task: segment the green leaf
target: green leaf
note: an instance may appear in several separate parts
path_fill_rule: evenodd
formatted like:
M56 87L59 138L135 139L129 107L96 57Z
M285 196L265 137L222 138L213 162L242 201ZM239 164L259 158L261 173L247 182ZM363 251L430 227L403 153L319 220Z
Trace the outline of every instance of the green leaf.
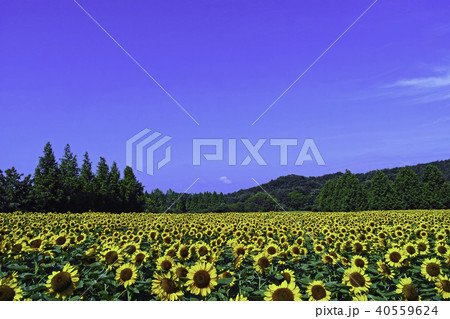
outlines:
M235 278L220 278L222 279L218 279L217 282L220 285L226 285L230 284L233 280Z

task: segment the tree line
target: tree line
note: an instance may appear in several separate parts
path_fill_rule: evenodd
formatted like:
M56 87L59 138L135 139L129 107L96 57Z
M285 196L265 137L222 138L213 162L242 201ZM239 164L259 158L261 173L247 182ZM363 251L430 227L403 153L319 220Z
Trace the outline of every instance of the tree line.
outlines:
M130 166L124 169L123 179L115 161L110 168L101 156L94 174L92 164L87 151L84 155L82 164L80 169L76 156L71 151L70 145L66 145L63 158L57 163L51 144L47 143L44 148L44 154L40 158L33 176L29 175L24 177L13 167L4 172L0 171L0 212L23 211L58 212L66 212L109 211L113 212L130 211L142 211L145 204L144 187L136 178Z
M137 179L130 167L126 167L122 175L115 161L109 168L105 158L101 157L94 172L88 153L84 153L81 168L78 163L77 158L71 151L70 145L66 145L63 157L57 162L51 144L47 143L33 175L23 176L14 167L0 172L0 212L23 211L58 212L84 212L91 211L114 212L153 212L158 213L169 212L176 213L199 212L244 212L285 210L342 211L405 209L437 209L450 208L450 184L446 179L450 171L450 161L434 162L438 165L431 164L375 171L364 174L353 174L349 171L316 177L308 177L293 175L284 176L263 185L268 194L256 187L225 195L217 192L206 192L194 194L186 194L178 193L170 189L166 192L156 189L148 193Z
M399 170L394 179L392 180L382 171L377 171L367 183L362 184L355 175L348 171L336 179L332 179L326 182L316 199L317 210L322 211L350 211L373 210L396 210L419 209L450 209L450 183L445 180L445 176L435 165L429 164L425 168L420 176L407 166Z

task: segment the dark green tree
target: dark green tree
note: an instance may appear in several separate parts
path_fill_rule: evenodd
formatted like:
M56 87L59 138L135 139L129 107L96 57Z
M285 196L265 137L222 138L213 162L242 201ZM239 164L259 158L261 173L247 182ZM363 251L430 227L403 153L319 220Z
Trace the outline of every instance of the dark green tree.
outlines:
M32 186L31 180L31 176L29 175L22 179L23 174L19 174L14 167L5 171L5 176L0 169L0 212L7 212L22 211L29 210L30 206L30 197Z
M304 210L307 205L308 197L302 193L297 191L293 191L288 193L289 201L289 207L294 210Z
M59 167L61 178L62 189L63 193L62 202L62 212L73 211L77 209L78 197L80 192L79 169L76 157L71 151L70 145L68 143L64 150L64 157L60 159L60 163Z
M277 206L273 199L270 196L263 192L259 192L247 199L244 204L245 210L248 212L266 212L273 211L277 209Z
M429 163L426 167L423 173L422 178L423 187L422 188L423 208L432 209L440 209L444 208L443 197L442 199L441 189L445 182L445 178L441 171L435 166Z
M407 210L408 209L420 209L423 203L422 196L422 186L419 180L418 175L408 166L401 169L396 176L394 183L395 203L394 202L395 208Z
M116 163L114 161L108 174L107 185L107 198L106 209L111 212L118 212L122 207L120 189L120 172Z
M450 184L449 182L445 182L442 187L441 190L441 197L443 205L444 208L449 209L450 209Z
M121 181L121 196L124 207L124 211L135 212L143 211L145 202L143 187L141 183L137 181L135 176L131 167L127 166L124 171L124 177Z
M81 190L78 203L78 210L82 212L86 212L94 209L95 202L94 191L94 175L92 171L92 162L90 161L88 153L86 152L83 158L83 162L80 173L80 184Z
M97 167L96 175L95 176L93 186L93 191L95 195L95 209L98 211L106 211L107 209L108 184L109 172L109 168L104 157L100 157Z
M336 203L334 202L335 198L334 199L335 190L337 182L337 179L333 179L327 181L322 188L316 199L317 206L319 211L327 212L331 211L335 211Z
M44 148L44 155L39 158L39 163L35 170L33 181L32 197L38 211L49 212L60 211L63 197L63 192L60 172L50 143L48 142Z
M348 170L338 179L335 186L333 198L333 207L332 207L334 211L358 211L367 209L367 194L365 190L359 182L356 176Z
M393 208L394 193L392 183L388 178L382 171L378 170L371 180L370 186L369 197L369 203L368 208L371 210L388 210Z

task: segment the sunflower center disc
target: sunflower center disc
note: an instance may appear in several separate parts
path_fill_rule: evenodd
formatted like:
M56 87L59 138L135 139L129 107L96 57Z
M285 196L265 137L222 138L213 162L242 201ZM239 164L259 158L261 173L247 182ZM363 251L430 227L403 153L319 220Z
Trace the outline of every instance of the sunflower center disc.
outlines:
M294 296L291 290L287 288L279 288L273 293L273 297L272 295L274 301L292 301L294 300Z
M270 262L267 257L261 257L258 261L258 265L263 268L267 268L270 264Z
M283 273L280 275L282 275L287 283L290 283L291 279L291 275L288 273Z
M120 274L120 279L123 281L127 281L131 279L133 274L133 273L132 269L128 268L126 268L122 270Z
M187 258L189 254L189 252L187 248L182 248L180 251L180 256L183 258Z
M30 244L30 247L33 248L39 248L41 246L42 240L39 239L35 239L37 240L33 240Z
M417 291L413 285L409 284L408 284L403 287L402 291L405 297L408 301L414 301L418 300L418 295Z
M15 293L14 289L6 285L2 285L1 287L0 285L0 301L11 301L14 299Z
M188 270L186 268L182 267L178 268L176 271L176 275L179 277L186 277L188 273Z
M269 247L267 251L270 255L274 255L276 252L276 248L274 247Z
M446 292L450 292L450 281L446 280L442 280L441 282L442 288L442 290Z
M118 253L115 251L111 251L106 254L105 259L107 264L110 265L116 262L118 258Z
M438 264L434 263L430 263L426 266L426 270L429 275L433 277L435 277L439 275L440 273L440 268Z
M236 250L236 254L239 255L244 255L245 254L245 250L243 248L239 248Z
M413 254L416 252L415 248L412 246L408 246L406 249L408 253L412 255Z
M163 278L161 282L161 286L166 293L171 294L176 292L177 290L177 288L175 282L172 280L167 278Z
M58 238L57 237L56 244L59 245L64 245L66 241L66 238L62 236Z
M135 259L137 263L142 263L145 257L146 256L142 253L139 253L138 256L137 254Z
M198 252L200 256L203 256L207 254L208 253L208 249L204 246L202 246L199 250Z
M360 268L364 268L365 264L364 260L360 259L356 259L355 261L355 265Z
M397 252L392 252L389 256L390 260L395 263L397 263L401 258L401 254Z
M438 252L441 254L445 254L447 252L447 248L444 246L439 246L438 248Z
M170 269L172 265L172 263L168 260L164 260L161 264L161 268L166 271L170 270Z
M72 283L72 279L70 274L67 272L60 272L53 277L51 281L51 286L54 291L58 293L63 292L67 289L71 287Z
M363 275L359 274L361 273L354 272L349 276L350 280L350 284L354 287L364 287L366 282L366 281Z
M195 284L198 288L204 288L209 286L210 280L211 279L209 274L208 272L204 270L200 270L195 273L193 277L193 280Z
M326 297L326 291L323 287L319 285L316 285L312 287L311 291L312 295L315 300L320 300Z

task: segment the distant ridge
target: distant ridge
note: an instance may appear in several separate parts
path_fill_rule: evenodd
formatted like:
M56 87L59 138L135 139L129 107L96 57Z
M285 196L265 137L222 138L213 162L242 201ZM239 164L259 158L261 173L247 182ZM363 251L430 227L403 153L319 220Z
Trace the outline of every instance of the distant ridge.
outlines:
M311 196L311 200L319 193L321 188L328 180L337 178L344 173L341 172L315 177L307 177L293 174L279 177L266 183L261 185L268 193L283 202L287 199L289 193L293 191L297 191L309 196ZM446 181L450 181L450 159L446 160L438 161L413 165L409 167L420 176L427 165L431 164L435 165L444 174ZM225 195L228 203L235 203L240 201L244 201L251 196L261 191L261 187L255 186L255 187L244 189L231 193ZM368 172L355 174L362 184L365 185L373 176L377 170L373 170ZM381 169L392 181L398 172L402 167L394 167L396 168Z

